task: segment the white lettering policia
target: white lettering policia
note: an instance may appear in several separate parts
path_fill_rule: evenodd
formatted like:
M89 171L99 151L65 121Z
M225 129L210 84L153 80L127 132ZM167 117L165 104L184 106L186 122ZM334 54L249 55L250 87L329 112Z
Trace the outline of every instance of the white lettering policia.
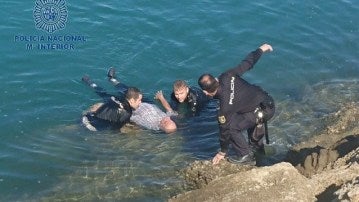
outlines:
M232 105L233 104L234 94L234 83L235 77L232 77L231 80L231 90L229 104Z
M210 74L204 74L198 79L198 83L205 94L219 100L219 104L218 119L220 131L219 130L220 150L212 160L213 164L218 164L228 153L231 144L237 156L229 156L229 161L233 163L254 165L256 162L254 156L254 152L264 153L263 137L266 137L267 144L269 142L267 128L267 121L273 117L275 110L274 101L268 93L258 86L249 83L240 76L252 68L260 58L263 53L273 51L272 47L267 44L263 44L262 46L248 54L246 58L237 66L222 73L217 79ZM248 140L242 135L247 131Z

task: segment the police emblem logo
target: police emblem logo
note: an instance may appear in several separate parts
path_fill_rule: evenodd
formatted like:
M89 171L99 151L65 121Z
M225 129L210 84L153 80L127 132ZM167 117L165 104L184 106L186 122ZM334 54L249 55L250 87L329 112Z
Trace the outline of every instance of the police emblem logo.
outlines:
M218 119L219 123L224 124L226 121L225 116L219 116Z
M58 30L64 29L66 24L68 14L67 11L66 4L65 0L36 0L34 9L33 13L35 24L35 26L37 29L45 31L49 33L52 33Z

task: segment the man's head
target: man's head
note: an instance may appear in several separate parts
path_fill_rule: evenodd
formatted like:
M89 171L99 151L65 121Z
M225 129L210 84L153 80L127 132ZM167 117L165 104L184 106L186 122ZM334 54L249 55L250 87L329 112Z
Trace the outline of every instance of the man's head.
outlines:
M184 80L176 80L173 85L173 91L176 98L180 103L184 102L187 97L187 96L189 92L189 88L187 84Z
M218 89L219 85L219 83L217 79L210 74L204 74L200 76L198 80L198 84L206 95L209 96L213 97L216 93Z
M127 90L126 94L126 98L130 105L133 109L137 109L142 101L142 94L140 90L138 88L134 87L129 87Z
M163 118L162 119L160 122L160 129L167 133L172 133L176 131L177 129L176 123L172 120L171 119L171 118L167 116Z

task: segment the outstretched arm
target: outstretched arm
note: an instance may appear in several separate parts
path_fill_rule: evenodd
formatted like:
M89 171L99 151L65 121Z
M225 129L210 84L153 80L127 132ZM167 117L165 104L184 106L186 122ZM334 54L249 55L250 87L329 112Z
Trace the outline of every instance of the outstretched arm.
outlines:
M245 72L251 69L256 63L260 58L263 53L273 51L273 49L271 45L267 44L264 44L262 45L254 51L253 51L247 55L245 59L236 67L227 71L227 73L234 74L236 74L240 76Z
M172 112L173 110L168 102L165 98L163 94L162 90L158 91L157 92L155 95L155 99L158 99L161 103L164 108L165 108L166 112Z

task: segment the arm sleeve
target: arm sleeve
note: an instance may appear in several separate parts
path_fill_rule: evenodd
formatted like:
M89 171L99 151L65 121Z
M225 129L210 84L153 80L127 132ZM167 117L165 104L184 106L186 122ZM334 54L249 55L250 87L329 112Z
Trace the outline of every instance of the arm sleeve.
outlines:
M224 128L224 124L220 124L220 135L219 140L220 144L221 152L226 153L228 152L229 144L230 135L230 131L229 128L225 127Z
M230 105L228 103L230 99L230 92L229 92L223 91L225 92L221 92L220 100L220 108L218 112L218 118L220 135L219 140L220 142L221 152L227 153L229 145L230 133L230 118L232 114L230 107L229 109ZM226 82L229 78L225 76L222 76L221 81L222 81L220 84L222 89L224 88L223 86L223 82Z
M238 74L236 75L240 76L244 73L249 70L254 66L261 56L263 52L262 50L258 48L254 51L253 51L247 55L245 59L237 66L232 69L228 70L227 73L234 74Z

